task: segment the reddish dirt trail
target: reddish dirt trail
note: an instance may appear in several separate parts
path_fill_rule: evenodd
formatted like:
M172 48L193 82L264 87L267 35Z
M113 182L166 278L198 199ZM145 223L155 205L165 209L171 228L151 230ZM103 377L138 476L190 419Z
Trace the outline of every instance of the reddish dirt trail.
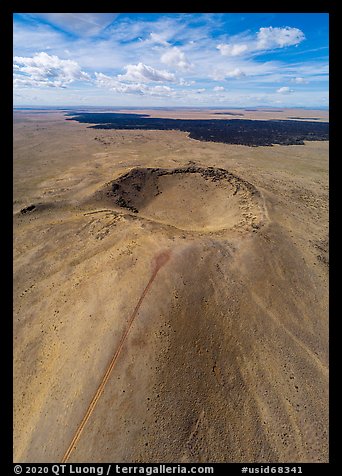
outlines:
M110 377L112 371L119 356L128 334L132 326L139 309L148 291L162 266L164 266L170 258L170 251L163 251L157 255L154 259L153 271L151 277L139 299L138 303L135 307L133 312L128 321L126 329L124 331L117 348L103 376L95 394L92 399L83 418L82 419L72 440L66 452L65 453L61 462L64 463L68 460L72 452L75 448L84 428L92 413Z

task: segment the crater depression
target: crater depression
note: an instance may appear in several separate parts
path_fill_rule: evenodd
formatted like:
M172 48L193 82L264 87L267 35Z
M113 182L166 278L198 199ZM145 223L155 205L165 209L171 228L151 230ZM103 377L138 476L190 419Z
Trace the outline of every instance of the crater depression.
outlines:
M206 168L192 166L180 168L169 169L157 168L134 168L127 173L110 182L102 189L96 193L96 198L110 205L122 208L143 218L166 225L175 227L182 230L200 232L214 232L227 229L236 229L255 230L261 226L263 212L262 199L259 191L250 183L223 169L210 167Z

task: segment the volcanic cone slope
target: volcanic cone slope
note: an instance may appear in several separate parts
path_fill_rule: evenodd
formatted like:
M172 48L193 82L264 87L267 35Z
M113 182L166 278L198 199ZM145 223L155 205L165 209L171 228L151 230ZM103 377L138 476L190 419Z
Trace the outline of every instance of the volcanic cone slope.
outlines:
M49 175L38 193L23 196L14 215L16 229L15 240L15 397L15 462L195 462L316 462L328 460L327 292L322 277L327 268L323 231L318 231L321 260L317 258L317 239L302 230L307 225L313 234L320 215L324 218L324 197L305 188L294 172L292 186L282 174L283 161L275 174L274 157L268 158L273 176L268 177L261 153L253 167L232 167L225 147L221 167L206 167L207 155L201 159L199 166L187 165L184 160L173 167L171 161L136 160L134 166L114 165L110 157L97 156L99 173L91 160L68 173L60 166L58 182ZM215 147L210 164L217 163ZM307 163L312 167L313 147ZM23 168L31 163L24 156Z

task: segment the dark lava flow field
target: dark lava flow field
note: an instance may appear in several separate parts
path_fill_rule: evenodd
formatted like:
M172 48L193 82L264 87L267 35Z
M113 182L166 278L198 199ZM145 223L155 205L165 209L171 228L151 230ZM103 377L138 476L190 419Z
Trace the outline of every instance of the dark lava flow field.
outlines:
M81 123L97 124L90 127L97 129L129 129L152 130L178 130L188 132L191 138L199 140L251 146L269 146L273 144L290 145L303 145L305 141L320 141L329 139L329 122L298 121L292 120L255 120L237 119L229 120L221 119L209 120L152 118L144 114L98 113L69 113L67 120L76 120Z

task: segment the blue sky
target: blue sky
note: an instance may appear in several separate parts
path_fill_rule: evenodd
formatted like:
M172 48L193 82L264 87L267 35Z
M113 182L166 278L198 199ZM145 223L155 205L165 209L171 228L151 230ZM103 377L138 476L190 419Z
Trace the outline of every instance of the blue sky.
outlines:
M167 13L19 13L14 15L14 105L59 106L75 105L149 107L177 106L216 107L248 107L260 105L278 107L328 107L329 37L329 16L322 13Z

